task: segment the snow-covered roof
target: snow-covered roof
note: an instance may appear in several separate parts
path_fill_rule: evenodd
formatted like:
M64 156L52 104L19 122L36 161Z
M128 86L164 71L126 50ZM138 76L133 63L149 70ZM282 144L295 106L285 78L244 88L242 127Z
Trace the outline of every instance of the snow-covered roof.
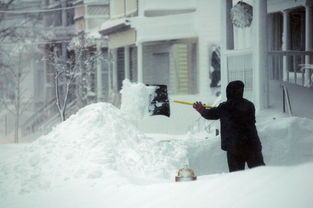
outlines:
M90 31L89 36L92 38L100 38L101 36L99 32L97 31Z
M282 11L287 9L299 7L299 6L303 6L307 3L305 2L309 2L310 1L300 0L296 0L298 1L292 0L268 0L268 12L273 12Z
M138 42L142 42L159 40L178 39L197 37L197 34L193 23L194 21L194 16L191 12L187 14L173 15L168 16L154 17L147 18L141 17L133 18L131 22L132 27L136 28L137 34Z
M105 3L109 3L109 0L84 0L84 2L88 4L89 3L101 3L101 4Z
M73 2L74 5L81 4L109 4L109 0L77 0Z
M122 19L111 19L105 22L101 25L100 30L99 32L103 35L106 35L111 33L116 32L123 28L128 27L129 27L130 24L128 19L124 18L120 18Z
M167 10L188 9L195 9L196 7L196 0L157 0L146 0L144 4L144 9L147 10Z

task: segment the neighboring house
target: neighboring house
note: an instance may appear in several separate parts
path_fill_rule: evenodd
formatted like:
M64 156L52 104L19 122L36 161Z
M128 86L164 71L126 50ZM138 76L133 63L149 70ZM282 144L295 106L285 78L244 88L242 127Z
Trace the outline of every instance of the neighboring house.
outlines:
M105 36L108 36L110 54L113 62L110 74L110 83L111 93L115 104L120 105L119 91L122 86L122 81L126 78L134 82L141 82L147 84L164 84L168 86L169 95L171 99L182 99L192 102L199 100L206 102L214 102L208 98L211 98L209 73L210 69L210 50L212 50L212 46L219 43L220 31L219 32L220 15L219 1L195 0L175 0L171 1L161 0L156 1L152 0L111 0L110 5L110 20L103 24L100 33ZM144 119L138 126L148 131L157 131L183 133L197 119L197 115L190 106L182 106L171 103L171 117L167 118L159 116ZM161 121L164 125L156 125Z
M296 1L290 0L250 0L244 1L253 6L253 15L252 26L245 28L240 28L233 26L230 13L231 8L238 3L238 1L226 0L222 0L222 40L221 44L222 52L222 91L224 91L228 82L237 79L243 80L246 86L245 97L253 101L258 109L271 108L287 111L292 115L303 116L313 118L313 113L308 113L313 111L312 107L313 97L312 85L313 43L313 17L312 13L313 2L310 0L300 0Z

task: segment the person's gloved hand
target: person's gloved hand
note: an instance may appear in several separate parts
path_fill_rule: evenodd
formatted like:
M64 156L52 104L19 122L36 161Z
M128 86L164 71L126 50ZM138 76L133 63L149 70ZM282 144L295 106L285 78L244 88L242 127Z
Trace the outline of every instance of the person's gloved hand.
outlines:
M194 110L195 109L201 114L204 112L205 108L202 103L197 101L197 103L196 101L193 105Z

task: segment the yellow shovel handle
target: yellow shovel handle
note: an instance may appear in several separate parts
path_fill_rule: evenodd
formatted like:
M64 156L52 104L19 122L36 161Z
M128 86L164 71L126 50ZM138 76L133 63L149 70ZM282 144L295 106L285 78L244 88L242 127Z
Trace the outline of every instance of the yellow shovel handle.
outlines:
M181 104L189 105L193 105L195 103L185 102L186 101L173 100L173 102ZM206 108L214 108L212 106L206 105L202 105Z

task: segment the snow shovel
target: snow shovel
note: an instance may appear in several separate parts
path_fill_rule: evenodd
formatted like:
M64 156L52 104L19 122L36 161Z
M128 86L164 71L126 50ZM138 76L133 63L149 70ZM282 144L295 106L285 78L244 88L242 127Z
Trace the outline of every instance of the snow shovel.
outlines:
M185 102L186 101L173 100L173 102L181 104L189 105L193 105L195 103ZM204 104L203 106L208 109L213 108L213 106L206 105Z
M170 117L170 106L168 97L167 86L165 85L147 84L145 85L150 86L156 87L155 88L155 89L153 97L151 100L149 108L150 115L163 115L169 117Z
M167 87L166 85L154 84L146 84L147 86L151 86L156 87L155 90L153 97L151 100L149 108L150 115L162 115L170 117L170 104L168 96ZM176 100L172 100L173 102L181 104L189 105L193 105L193 103L189 102L182 101ZM206 105L203 106L206 108L212 108L212 106Z

